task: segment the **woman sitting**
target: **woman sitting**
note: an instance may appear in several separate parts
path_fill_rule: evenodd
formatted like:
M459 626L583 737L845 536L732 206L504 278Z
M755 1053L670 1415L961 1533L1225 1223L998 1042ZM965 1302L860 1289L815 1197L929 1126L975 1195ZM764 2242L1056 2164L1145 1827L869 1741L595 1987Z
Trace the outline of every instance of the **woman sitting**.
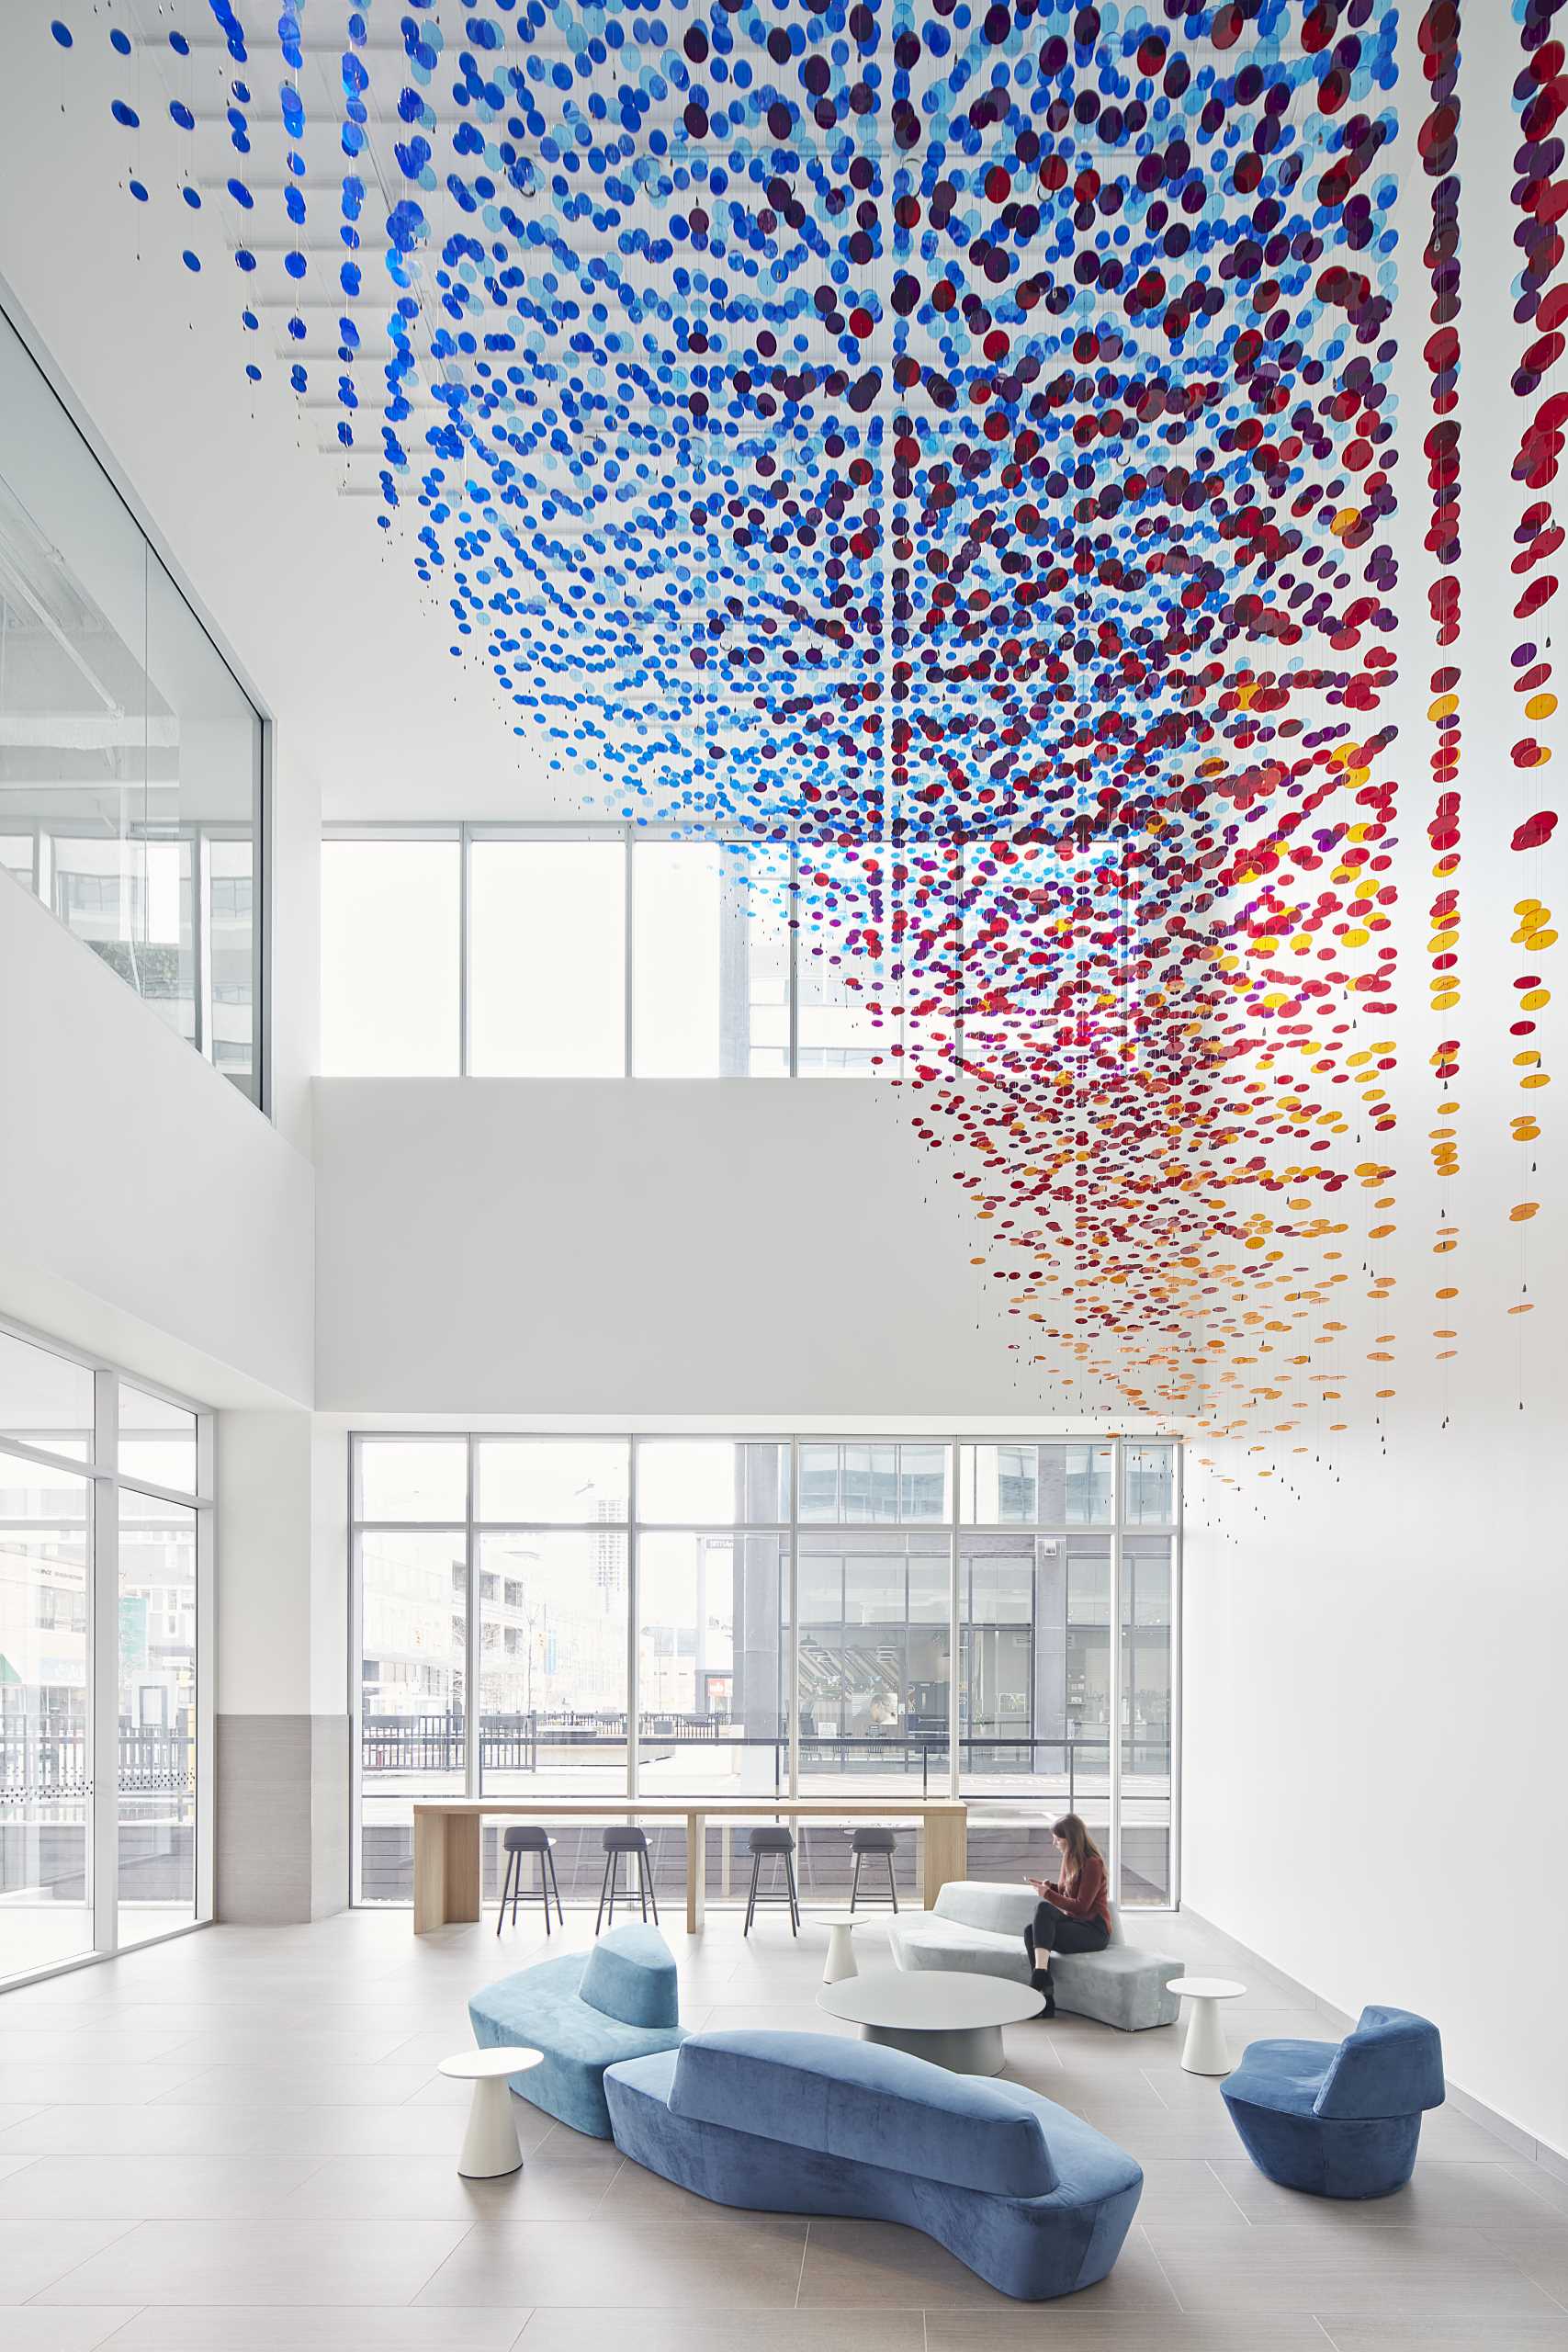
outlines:
M1053 2018L1056 2009L1050 1964L1052 1953L1077 1954L1103 1951L1110 1942L1111 1926L1108 1875L1104 1860L1079 1815L1068 1813L1053 1825L1052 1836L1063 1860L1060 1880L1029 1882L1041 1897L1032 1926L1024 1929L1024 1941L1031 1963L1032 1986L1046 1996L1043 2016Z

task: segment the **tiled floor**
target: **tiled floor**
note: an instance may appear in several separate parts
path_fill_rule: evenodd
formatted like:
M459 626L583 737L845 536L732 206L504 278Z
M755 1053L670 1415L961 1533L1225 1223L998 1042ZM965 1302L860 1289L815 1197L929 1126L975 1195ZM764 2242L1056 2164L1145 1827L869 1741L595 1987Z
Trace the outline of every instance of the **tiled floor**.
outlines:
M468 2091L434 2073L439 2057L468 2043L467 1995L543 1944L535 1922L497 1940L492 1923L414 1941L408 1915L359 1913L290 1930L216 1929L0 1997L0 2344L15 2352L1393 2352L1394 2346L1488 2352L1568 2346L1568 2188L1451 2109L1428 2118L1412 2188L1372 2206L1339 2206L1276 2190L1241 2157L1214 2083L1182 2074L1176 2030L1124 2037L1069 2017L1007 2030L1009 2073L1088 2117L1139 2157L1147 2179L1135 2226L1110 2281L1045 2308L1010 2303L921 2236L886 2224L758 2216L705 2204L518 2103L527 2164L505 2182L467 2185L455 2173ZM682 1964L683 2013L692 2025L765 2021L840 2031L815 2007L827 1932L808 1920L799 1943L772 1917L743 1944L738 1917L716 1913L701 1939L666 1928ZM1235 2041L1271 2032L1331 2038L1326 2023L1257 1968L1226 2017ZM1225 1962L1206 1932L1186 1919L1152 1922L1141 1936L1189 1962ZM569 1941L587 1939L592 1917L569 1914ZM874 1928L857 1941L863 1967L878 1953Z

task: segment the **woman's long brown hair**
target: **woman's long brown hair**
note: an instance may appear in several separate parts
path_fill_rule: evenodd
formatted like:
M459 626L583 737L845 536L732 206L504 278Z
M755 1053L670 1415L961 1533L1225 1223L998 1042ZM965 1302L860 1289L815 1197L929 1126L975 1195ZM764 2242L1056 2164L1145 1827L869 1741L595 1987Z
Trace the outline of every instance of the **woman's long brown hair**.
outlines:
M1090 1858L1104 1860L1082 1819L1077 1814L1069 1813L1053 1823L1053 1835L1065 1841L1066 1851L1062 1881L1063 1887L1069 1892L1075 1887L1084 1863Z

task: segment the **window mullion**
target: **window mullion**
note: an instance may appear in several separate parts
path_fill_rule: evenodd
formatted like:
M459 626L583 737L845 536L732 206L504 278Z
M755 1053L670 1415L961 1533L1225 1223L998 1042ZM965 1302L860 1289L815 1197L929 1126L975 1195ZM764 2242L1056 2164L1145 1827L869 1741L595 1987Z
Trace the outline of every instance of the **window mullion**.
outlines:
M193 1521L196 1577L196 1800L194 1873L195 1918L199 1924L214 1917L216 1788L216 1513L209 1510L197 1510ZM203 1410L197 1420L197 1485L209 1496L215 1491L215 1415Z
M635 908L634 856L632 830L628 825L623 834L624 867L624 934L623 950L624 1011L623 1076L629 1079L636 1073L635 998L634 994Z
M1110 1569L1108 1688L1109 1695L1109 1750L1108 1764L1109 1837L1108 1869L1114 1902L1122 1902L1121 1866L1122 1842L1122 1721L1123 1674L1122 1625L1123 1564L1124 1464L1122 1441L1119 1437L1111 1440L1113 1507Z
M118 1949L118 1891L119 1753L118 1721L118 1487L113 1475L96 1476L92 1487L92 1555L88 1641L91 1712L89 1760L90 1830L87 1847L88 1889L95 1951L110 1954ZM112 1474L118 1464L118 1375L102 1369L94 1372L95 1465Z
M478 1538L475 1530L475 1438L470 1434L466 1444L467 1485L465 1547L466 1554L465 1698L465 1792L471 1801L480 1796L480 1676L481 1628Z
M471 828L466 823L459 828L459 966L458 970L459 1075L465 1077L470 1073L470 983L471 963L470 922L470 876Z
M786 927L787 951L788 1039L788 1075L793 1080L799 1075L799 918L800 904L798 841L796 832L792 829L790 840Z
M955 1799L961 1792L960 1739L962 1724L962 1616L959 1566L960 1548L960 1442L954 1438L949 1447L951 1490L949 1522L949 1553L950 1665L948 1733L950 1756L949 1792Z
M635 1436L628 1436L627 1474L627 1616L626 1637L626 1794L633 1799L638 1792L640 1693L640 1526L638 1513L638 1442Z
M790 1438L788 1597L786 1706L787 1745L787 1792L792 1799L799 1794L799 1588L798 1566L799 1533L799 1438Z

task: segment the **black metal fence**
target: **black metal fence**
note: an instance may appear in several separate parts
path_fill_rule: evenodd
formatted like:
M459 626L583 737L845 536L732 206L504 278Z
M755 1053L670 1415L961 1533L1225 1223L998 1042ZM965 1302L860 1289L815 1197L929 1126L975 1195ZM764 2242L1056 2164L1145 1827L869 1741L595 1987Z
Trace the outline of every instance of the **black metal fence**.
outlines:
M90 1745L86 1724L72 1716L0 1713L0 1808L81 1801L93 1793ZM188 1794L195 1792L195 1737L191 1731L120 1724L117 1757L117 1787L122 1795Z
M632 1733L626 1713L536 1713L482 1716L479 1727L480 1787L502 1773L528 1774L540 1770L540 1751L571 1750L573 1761L624 1756ZM1032 1737L963 1733L958 1743L963 1771L1032 1778L1049 1775L1066 1780L1068 1809L1073 1809L1080 1779L1086 1785L1109 1774L1111 1742L1105 1734ZM455 1713L367 1716L362 1723L362 1772L367 1781L381 1777L465 1775L468 1729L463 1715ZM803 1774L897 1773L908 1780L919 1774L922 1793L928 1793L932 1774L945 1774L949 1754L947 1736L892 1730L834 1736L802 1730L798 1751ZM733 1733L724 1716L645 1713L635 1734L639 1751L698 1743L771 1755L773 1790L781 1794L787 1776L788 1736ZM1123 1758L1134 1774L1169 1774L1169 1734L1162 1731L1124 1739Z

